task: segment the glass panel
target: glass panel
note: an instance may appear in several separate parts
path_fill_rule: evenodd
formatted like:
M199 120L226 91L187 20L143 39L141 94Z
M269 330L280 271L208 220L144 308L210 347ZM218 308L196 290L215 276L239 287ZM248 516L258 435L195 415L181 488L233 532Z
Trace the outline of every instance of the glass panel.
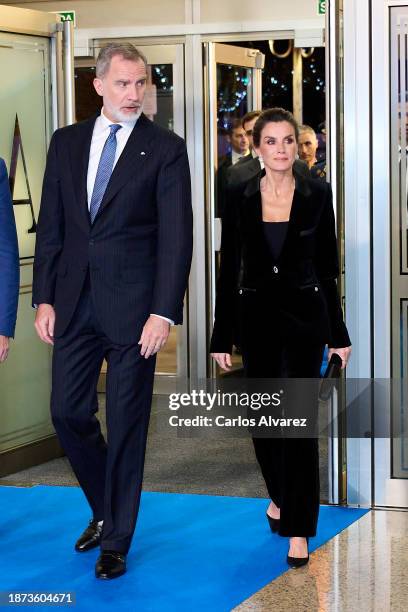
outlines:
M174 126L174 114L173 63L155 63L148 65L148 81L144 104L144 113L153 121L166 129L173 130ZM76 117L78 121L84 120L99 112L102 106L102 98L96 94L92 83L95 76L95 66L76 66L75 73ZM156 369L156 374L176 375L178 371L178 344L181 331L180 325L171 328L170 335L165 347L158 353ZM106 364L103 364L102 372L106 372Z
M317 48L305 50L306 57L303 58L303 122L313 127L317 132L319 125L325 122L326 99L325 90L325 47L315 47ZM340 57L337 62L341 62Z
M218 143L218 157L231 154L231 143L228 134L233 119L243 117L248 111L248 99L251 88L251 70L246 68L235 66L218 64L217 67L217 98L218 102L217 107Z
M33 324L34 316L31 307L32 275L36 222L38 215L50 128L51 111L49 41L43 38L0 33L0 71L1 77L0 110L1 123L0 138L0 156L4 158L8 168L14 176L13 199L20 253L20 299L15 341L8 360L0 368L1 409L0 414L0 452L37 440L54 433L49 414L50 376L50 351L36 336Z
M74 75L75 81L75 101L76 119L78 122L88 119L94 114L99 113L102 107L102 99L96 92L93 86L93 81L95 77L95 66L89 66L87 67L75 67Z
M148 66L148 83L144 106L145 114L154 121L163 127L173 130L173 68L172 64L155 64ZM76 120L80 121L84 120L99 112L102 106L102 98L98 96L92 84L95 77L95 66L76 66L75 71Z
M408 265L408 215L407 210L408 160L407 156L408 146L408 16L405 8L401 7L392 9L391 34L391 62L390 69L391 107L390 111L391 123L391 145L390 149L392 186L391 190L392 202L391 234L392 238L392 277L391 281L393 322L393 364L392 377L401 381L393 386L392 408L393 412L392 427L392 478L408 479L407 401L408 395L408 307L407 283Z
M221 217L225 203L227 175L229 167L236 163L240 157L249 154L249 143L244 130L237 120L241 119L252 107L252 69L233 65L217 64L217 159L216 163L217 173L214 185L215 191L215 217ZM242 368L242 362L238 337L233 350L232 361L234 370ZM215 278L218 278L220 259L218 251L215 257ZM223 372L218 373L223 376Z
M246 41L233 41L231 45L260 50L259 51L264 54L266 59L264 68L262 72L262 109L274 107L281 107L292 110L293 106L293 59L292 52L293 40L287 39L270 41L266 40Z

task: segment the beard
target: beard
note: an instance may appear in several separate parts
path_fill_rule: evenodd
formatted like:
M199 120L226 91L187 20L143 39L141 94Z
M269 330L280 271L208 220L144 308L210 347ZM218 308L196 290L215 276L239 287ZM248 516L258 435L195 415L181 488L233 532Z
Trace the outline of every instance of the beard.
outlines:
M122 112L120 109L109 107L104 106L109 115L114 121L119 122L123 122L136 121L140 116L142 112L142 105L134 108L135 113L128 113Z

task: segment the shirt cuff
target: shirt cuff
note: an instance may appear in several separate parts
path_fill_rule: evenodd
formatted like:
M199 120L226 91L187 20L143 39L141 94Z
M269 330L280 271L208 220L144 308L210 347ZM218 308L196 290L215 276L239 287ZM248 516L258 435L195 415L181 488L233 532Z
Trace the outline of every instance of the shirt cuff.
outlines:
M161 315L156 314L152 313L151 312L151 316L155 316L162 319L166 321L172 326L174 326L174 321L168 318Z

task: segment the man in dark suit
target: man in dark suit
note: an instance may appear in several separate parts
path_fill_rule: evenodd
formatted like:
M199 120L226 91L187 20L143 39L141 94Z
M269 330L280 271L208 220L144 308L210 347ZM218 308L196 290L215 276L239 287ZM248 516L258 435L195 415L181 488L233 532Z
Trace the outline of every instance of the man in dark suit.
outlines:
M17 313L19 286L19 261L17 237L12 204L5 163L0 157L0 363L7 359L9 351L9 339L14 336Z
M33 300L38 306L35 326L41 339L54 345L51 413L57 433L93 512L93 519L76 544L76 550L82 552L101 544L101 553L95 569L98 578L114 578L126 572L126 557L135 527L141 492L146 441L151 403L156 353L166 342L171 324L182 324L183 299L187 284L192 252L192 218L189 165L184 141L174 134L155 125L141 113L147 78L147 60L132 45L111 43L100 51L96 67L95 89L104 101L100 116L56 131L51 140L46 168L38 227L34 274ZM108 446L103 438L97 418L97 382L103 358L108 364L106 398Z
M312 178L319 179L326 182L327 168L325 159L317 160L317 152L319 144L316 133L313 128L307 125L301 125L299 128L298 150L300 159L304 161L308 165Z
M217 196L216 201L217 205L216 216L218 217L222 216L226 196L225 192L227 183L227 177L229 169L237 164L241 160L247 157L249 153L249 143L247 138L240 118L233 118L228 133L228 141L231 148L230 152L223 156L218 160L217 179Z

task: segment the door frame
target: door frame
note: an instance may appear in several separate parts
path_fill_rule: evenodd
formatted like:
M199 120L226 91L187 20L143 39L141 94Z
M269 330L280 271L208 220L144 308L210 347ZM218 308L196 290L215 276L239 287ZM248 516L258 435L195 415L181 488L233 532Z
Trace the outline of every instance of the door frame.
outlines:
M206 300L202 299L203 291L207 285L208 263L207 259L208 217L206 192L208 185L205 172L206 160L203 144L206 136L204 117L208 110L206 103L205 80L203 76L204 53L203 48L204 43L230 43L236 41L278 39L294 39L298 46L320 46L322 23L319 19L319 28L317 22L314 30L305 31L287 28L254 31L248 27L247 31L203 33L190 32L184 35L170 36L165 35L148 37L139 31L140 37L133 36L129 28L123 37L115 32L115 39L132 40L141 47L156 44L163 45L175 43L184 45L185 137L190 161L194 218L194 249L189 283L186 319L188 323L188 364L189 382L192 388L196 387L209 375L208 345L209 341L209 315ZM90 54L91 41L102 38L102 32L113 38L112 30L95 30L84 31L85 37L80 40L82 56ZM334 452L334 458L329 464L330 491L338 491L338 480L342 475ZM337 493L332 495L330 501L335 504L339 499Z
M63 27L59 14L18 8L0 4L0 31L8 33L37 36L48 38L50 42L51 79L53 83L51 105L53 128L54 130L67 124L64 97L72 88L70 80L73 72L63 71L63 31L65 36L73 31ZM66 42L65 49L73 67L73 48L72 39ZM66 68L70 65L67 59Z
M208 284L206 293L208 342L211 334L215 307L216 267L216 245L220 243L221 229L221 220L215 217L215 196L217 163L218 159L217 142L218 131L217 126L217 66L221 64L250 69L252 73L251 97L248 104L249 111L260 108L262 103L262 71L264 55L255 49L235 46L223 43L209 41L203 43L204 65L204 97L206 101L204 117L206 138L204 142L206 165L205 163L206 175L206 226L207 234L206 251L207 273ZM210 377L214 377L216 373L216 367L214 362L208 354L208 372Z
M68 30L61 25L59 15L35 10L29 10L1 5L0 10L0 33L6 35L16 35L28 39L32 37L44 39L44 46L48 41L48 59L49 76L44 87L44 95L49 101L45 115L46 120L44 139L49 142L52 131L67 124L66 107L64 97L69 90L70 80L69 68L73 53L72 46L67 38ZM40 413L28 427L24 427L14 431L9 439L12 446L1 453L1 463L0 476L16 472L61 456L62 452L50 420ZM33 256L20 258L21 277L19 294L26 297L32 293L32 274ZM42 346L44 368L48 368L49 350ZM43 387L47 389L50 383L49 379L44 378ZM28 318L27 325L34 331ZM39 341L33 336L32 340L35 344ZM63 58L65 62L65 73L63 69ZM44 405L40 399L41 411Z

